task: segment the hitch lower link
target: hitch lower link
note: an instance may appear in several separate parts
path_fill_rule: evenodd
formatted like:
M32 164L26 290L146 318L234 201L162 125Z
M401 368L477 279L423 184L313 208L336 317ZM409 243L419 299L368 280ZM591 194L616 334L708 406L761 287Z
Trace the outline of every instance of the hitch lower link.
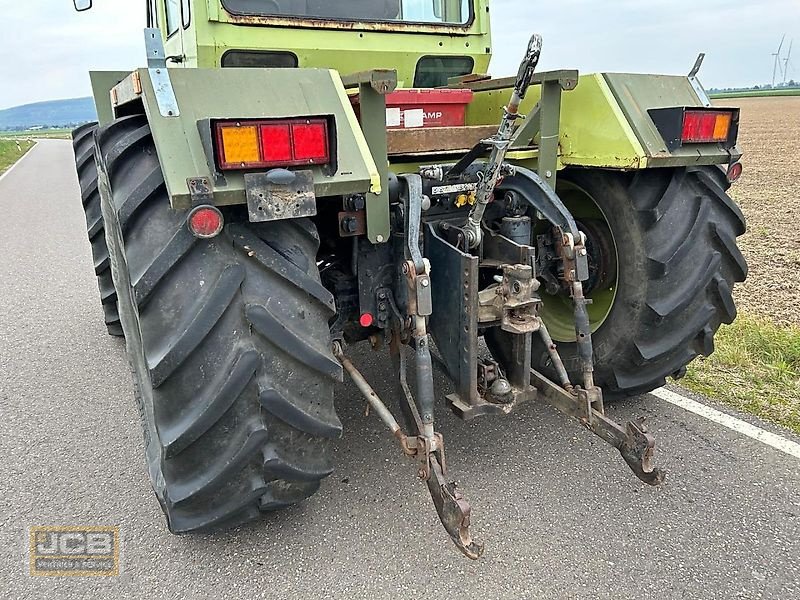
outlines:
M593 376L594 366L592 336L587 306L591 302L584 297L582 280L587 278L588 267L584 233L579 232L577 236L563 233L557 245L564 270L564 281L570 288L574 311L577 350L583 385L572 385L562 359L545 325L540 319L538 331L560 380L560 387L535 370L531 368L531 383L543 399L563 413L578 420L581 424L619 451L625 461L637 477L645 483L654 486L663 483L665 472L653 465L655 440L647 431L643 419L629 422L623 427L605 415L602 390L595 385Z
M471 507L457 488L455 482L448 481L443 439L441 434L410 436L405 433L394 416L360 372L345 355L341 343L336 341L333 346L334 354L359 390L366 398L370 406L398 440L405 455L416 459L419 465L417 474L420 479L426 482L435 507L443 526L454 543L463 554L473 560L478 559L483 552L483 546L472 539L470 528ZM405 372L401 370L401 379L405 393L410 393L405 382ZM420 420L413 402L409 407L415 414L415 420Z

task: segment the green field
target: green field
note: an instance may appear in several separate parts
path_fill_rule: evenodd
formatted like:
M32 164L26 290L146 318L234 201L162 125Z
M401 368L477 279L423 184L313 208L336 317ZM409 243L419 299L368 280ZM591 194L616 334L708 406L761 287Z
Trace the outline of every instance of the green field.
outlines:
M708 95L713 99L732 98L761 97L780 96L800 96L800 88L793 88L789 89L777 89L755 90L747 90L726 92L712 93Z
M748 315L740 315L732 325L722 326L717 336L715 353L707 358L698 358L689 366L687 375L679 384L692 390L800 433L800 327L780 327L762 319Z
M70 139L72 130L70 129L63 128L61 129L31 130L21 131L14 131L0 132L0 138L5 139L28 139L32 138L51 139Z
M0 175L4 172L34 146L35 142L31 140L20 140L0 139Z
M44 130L8 131L4 131L0 132L0 139L28 139L32 138L53 139L70 139L72 129L46 129Z

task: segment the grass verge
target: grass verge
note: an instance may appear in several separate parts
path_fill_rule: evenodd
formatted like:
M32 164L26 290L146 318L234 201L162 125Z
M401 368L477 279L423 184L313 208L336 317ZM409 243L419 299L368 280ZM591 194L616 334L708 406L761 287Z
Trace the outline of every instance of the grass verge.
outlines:
M700 357L689 366L687 375L679 383L691 390L719 400L771 422L784 426L800 434L800 327L780 327L766 320L749 315L740 315L732 325L720 327L716 340L716 351L708 358Z
M31 140L20 140L0 139L0 173L1 175L34 146L35 142Z

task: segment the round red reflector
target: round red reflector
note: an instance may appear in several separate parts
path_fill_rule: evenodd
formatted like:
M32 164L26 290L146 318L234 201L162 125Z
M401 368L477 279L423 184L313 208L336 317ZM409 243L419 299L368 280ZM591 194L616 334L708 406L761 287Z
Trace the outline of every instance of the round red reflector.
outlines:
M224 223L223 215L216 207L205 205L194 208L190 213L188 217L188 226L192 234L199 238L211 238L216 236L222 231Z
M361 326L365 328L371 327L374 321L373 316L369 313L363 313L360 317L359 321Z
M743 170L743 166L741 162L736 162L730 166L727 173L727 177L730 183L734 183L741 177Z

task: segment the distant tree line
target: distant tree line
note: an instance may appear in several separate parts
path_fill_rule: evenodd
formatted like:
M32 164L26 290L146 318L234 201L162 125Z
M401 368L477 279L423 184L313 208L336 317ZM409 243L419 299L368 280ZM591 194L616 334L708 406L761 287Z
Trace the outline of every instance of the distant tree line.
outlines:
M783 83L773 86L771 84L755 85L751 87L746 87L710 88L707 92L712 93L739 92L778 89L784 90L787 89L795 89L800 88L800 83L792 79L784 84Z
M70 129L74 129L90 121L88 120L82 121L68 122L55 124L51 123L44 123L26 127L16 126L0 126L0 132L21 132L35 130Z

